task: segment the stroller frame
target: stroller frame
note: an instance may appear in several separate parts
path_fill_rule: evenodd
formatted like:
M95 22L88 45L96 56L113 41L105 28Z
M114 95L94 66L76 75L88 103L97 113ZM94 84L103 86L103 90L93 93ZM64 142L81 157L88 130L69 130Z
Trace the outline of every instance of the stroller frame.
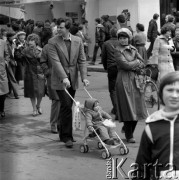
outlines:
M110 149L119 148L119 151L120 155L125 155L129 153L129 149L128 148L124 143L117 133L115 132L117 139L118 137L119 143L120 144L114 145L108 145L103 142L97 132L93 126L92 129L94 133L96 136L96 137L93 138L89 137L89 134L83 138L83 143L84 144L80 145L80 152L83 153L87 153L89 151L89 147L87 141L89 139L95 139L97 137L98 141L98 147L101 151L102 149L101 156L104 159L110 158L111 154L109 150ZM75 104L75 105L79 106L80 111L83 115L85 118L86 116L82 108L80 107L78 102L71 96L67 90L66 88L65 90L67 94L68 94ZM84 88L85 92L87 93L90 98L92 98L92 97L85 87ZM85 126L85 133L87 129Z

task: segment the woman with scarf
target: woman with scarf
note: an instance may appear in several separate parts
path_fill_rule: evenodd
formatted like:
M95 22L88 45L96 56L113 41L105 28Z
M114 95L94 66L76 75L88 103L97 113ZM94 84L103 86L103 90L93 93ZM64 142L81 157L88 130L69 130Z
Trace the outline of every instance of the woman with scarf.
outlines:
M169 179L173 180L179 178L179 117L179 72L171 72L164 76L161 80L159 91L159 95L162 105L163 103L163 108L155 112L146 119L146 126L143 132L137 156L135 165L135 169L133 172L132 179L139 180L137 179L152 180L158 180L156 179L165 180Z
M147 111L145 107L145 101L144 103L143 93L140 92L140 88L137 85L137 75L139 71L140 73L140 69L144 68L144 61L138 52L136 48L131 45L132 35L131 31L126 28L122 28L118 30L117 34L119 42L118 46L115 47L115 51L114 53L117 65L118 71L118 73L116 81L116 94L117 111L118 117L120 122L124 122L125 135L128 143L135 143L135 140L133 136L134 131L137 124L137 121L140 120L145 119L147 116Z

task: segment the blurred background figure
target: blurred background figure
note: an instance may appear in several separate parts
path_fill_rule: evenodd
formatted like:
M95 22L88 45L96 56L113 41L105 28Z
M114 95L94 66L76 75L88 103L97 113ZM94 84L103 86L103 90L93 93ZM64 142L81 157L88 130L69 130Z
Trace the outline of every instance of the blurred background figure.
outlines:
M147 38L145 34L144 33L144 25L139 23L136 25L136 31L137 33L135 34L133 39L134 45L137 49L139 53L144 60L145 65L147 62L147 58L148 60L147 56L147 52L145 47L147 40Z
M148 28L147 37L148 42L150 42L150 45L148 49L147 48L147 53L148 59L152 54L153 47L155 40L159 34L158 30L158 26L156 21L158 20L159 16L156 12L153 16L153 18L154 19L150 20Z
M15 99L19 99L18 92L18 86L17 82L15 78L16 69L17 65L17 63L14 58L14 55L15 45L13 41L14 39L15 33L14 33L10 32L12 33L7 33L7 48L9 55L10 60L7 66L7 75L9 83L9 93L8 95L11 99L12 95L11 97L12 92L13 94L15 98Z
M6 70L6 65L9 61L9 57L7 49L6 41L5 41L1 39L0 40L0 117L5 117L4 107L5 103L6 95L9 91L7 75Z

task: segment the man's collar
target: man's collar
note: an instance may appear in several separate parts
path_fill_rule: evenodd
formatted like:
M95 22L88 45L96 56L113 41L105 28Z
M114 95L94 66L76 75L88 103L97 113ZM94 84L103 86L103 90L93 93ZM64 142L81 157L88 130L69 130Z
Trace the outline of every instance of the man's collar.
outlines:
M62 39L65 41L66 40L70 40L71 42L71 34L69 32L69 36L66 38L65 39L62 35Z

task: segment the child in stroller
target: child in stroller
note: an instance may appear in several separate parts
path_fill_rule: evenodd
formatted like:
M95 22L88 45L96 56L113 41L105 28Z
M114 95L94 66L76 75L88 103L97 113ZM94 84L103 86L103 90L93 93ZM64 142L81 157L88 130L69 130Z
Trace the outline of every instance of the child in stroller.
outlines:
M114 145L119 144L119 141L117 137L114 129L115 125L112 121L112 117L109 114L102 110L102 109L99 105L98 99L90 98L86 100L84 106L85 111L86 123L88 129L90 133L93 133L93 128L96 130L100 137L103 142L108 145ZM104 122L105 122L107 121L113 126L106 126ZM93 135L89 134L89 138L91 136Z

